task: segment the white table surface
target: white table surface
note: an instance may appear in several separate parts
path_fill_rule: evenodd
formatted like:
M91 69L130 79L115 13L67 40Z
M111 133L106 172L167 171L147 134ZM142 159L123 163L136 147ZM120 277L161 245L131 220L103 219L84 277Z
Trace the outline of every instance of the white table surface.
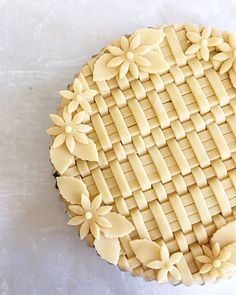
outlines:
M182 22L191 22L211 24L225 30L234 30L236 26L236 1L210 0L199 1L135 0L109 0L34 0L0 0L0 173L1 177L0 184L0 295L47 295L66 294L75 295L151 294L230 294L236 294L236 278L212 285L187 287L166 285L158 286L155 282L147 283L141 278L134 278L128 273L120 272L117 267L110 265L97 256L94 249L88 248L85 243L80 241L72 227L66 225L67 218L63 213L63 205L58 201L49 161L48 147L50 140L45 131L50 125L48 114L54 112L59 101L58 90L64 89L80 66L102 47L123 34L130 33L138 28L164 23Z

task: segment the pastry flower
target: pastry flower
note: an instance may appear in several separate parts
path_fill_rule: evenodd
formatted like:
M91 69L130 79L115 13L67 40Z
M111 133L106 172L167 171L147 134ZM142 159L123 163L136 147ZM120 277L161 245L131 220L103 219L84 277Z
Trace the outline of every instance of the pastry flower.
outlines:
M236 36L233 34L229 34L229 41L228 43L224 42L219 45L218 48L221 52L217 54L212 58L217 61L222 62L220 69L220 74L223 74L231 69L232 68L236 73Z
M159 52L158 52L153 49L157 48L164 38L165 36L162 30L152 29L141 29L129 37L123 36L121 39L105 49L103 54L99 56L94 65L93 80L96 81L100 81L109 80L117 75L119 79L124 78L127 74L129 72L133 78L138 79L141 72L152 73L161 73L168 70L169 66Z
M80 238L82 239L86 237L90 231L95 238L95 239L99 240L100 236L100 229L110 227L112 226L109 220L104 216L111 211L112 207L110 206L101 206L102 201L102 197L99 193L94 199L91 204L88 196L81 194L81 206L77 205L73 205L69 206L70 210L77 215L71 219L68 223L70 225L78 225L82 224L80 228Z
M167 248L166 244L163 244L160 249L160 260L154 260L148 263L147 262L147 266L153 269L157 269L158 271L157 276L157 280L160 284L161 283L167 279L169 273L177 280L181 280L181 276L179 271L174 265L180 262L181 259L183 254L179 252L175 253L170 256L168 248Z
M92 112L91 111L91 107L88 101L88 99L90 99L94 97L97 93L97 91L95 90L89 89L84 91L83 88L82 84L79 80L78 78L75 78L73 85L74 92L67 90L63 90L59 92L62 97L71 101L70 102L68 105L68 109L69 113L73 113L78 107L80 105L82 109L88 113Z
M230 273L235 270L235 266L231 263L227 261L230 259L231 253L227 251L221 250L220 249L219 243L215 243L213 246L212 250L208 248L209 247L203 245L202 249L205 255L203 255L196 257L197 260L203 264L199 272L199 273L204 274L209 274L210 278L214 281L219 277L224 278L228 277Z
M46 131L49 135L56 136L53 143L53 148L56 148L60 146L65 142L68 149L72 154L74 151L76 142L84 144L88 144L88 139L86 133L92 130L92 127L81 123L83 120L85 113L84 111L77 113L72 119L72 114L68 112L67 107L65 107L63 111L62 117L56 114L50 114L51 119L56 126L50 128Z
M213 47L218 45L223 42L223 39L219 37L210 37L211 35L212 30L210 26L203 28L202 33L193 31L194 32L187 32L187 37L193 44L187 49L186 54L194 54L198 52L200 57L204 60L207 61L209 60L209 47Z

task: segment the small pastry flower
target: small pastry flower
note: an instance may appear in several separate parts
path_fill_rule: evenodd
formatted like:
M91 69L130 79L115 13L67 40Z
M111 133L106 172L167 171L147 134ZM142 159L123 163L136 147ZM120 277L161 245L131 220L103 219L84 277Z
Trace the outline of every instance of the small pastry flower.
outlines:
M84 91L83 88L82 84L79 80L78 78L75 78L73 85L74 92L67 90L63 90L59 92L62 97L71 101L70 102L68 105L68 109L69 113L73 113L78 107L80 105L82 109L88 113L91 113L91 107L88 101L88 99L90 99L94 97L97 93L97 91L95 90L89 89Z
M120 47L114 46L108 46L107 49L114 57L108 62L107 66L113 68L119 67L119 78L122 79L129 71L133 77L137 79L140 71L140 67L145 66L151 66L151 62L144 56L153 49L151 48L153 47L145 45L141 46L141 41L140 34L136 34L133 38L129 39L124 36L121 39L120 43Z
M228 71L232 69L236 72L236 36L233 34L229 34L229 38L228 43L224 42L219 45L218 48L221 52L217 54L212 58L217 61L222 62L220 69L220 74L223 74Z
M72 205L68 208L77 215L71 219L68 223L70 225L78 225L82 224L80 228L80 238L83 239L87 236L90 231L95 238L95 239L100 240L100 230L103 228L107 228L112 226L109 220L105 216L111 211L112 207L110 206L101 206L102 198L101 194L97 195L91 203L89 197L83 194L81 196L81 206L77 205Z
M77 113L72 119L72 114L68 112L67 107L65 107L63 111L62 117L56 114L50 114L51 119L56 126L54 126L48 129L47 132L49 135L56 136L53 143L53 148L56 148L60 146L65 142L68 149L72 154L74 151L76 142L84 144L88 144L88 139L86 133L92 130L92 127L81 123L83 120L85 113L84 111Z
M213 246L212 250L207 247L208 246L203 246L202 248L205 255L203 255L196 257L197 260L203 264L199 272L199 273L204 274L209 274L210 278L214 281L219 277L223 278L227 278L231 272L235 270L235 266L231 263L227 261L230 259L231 253L227 251L221 250L219 244L215 243Z
M169 273L177 280L181 280L181 276L179 271L174 265L180 262L181 259L183 254L179 252L175 253L170 256L168 249L166 245L167 244L163 244L160 249L160 260L154 260L148 263L147 266L153 269L157 269L158 271L157 276L157 280L160 284L161 283L167 279Z
M208 61L209 59L209 48L212 47L216 46L223 42L223 39L219 37L210 37L212 32L212 30L210 26L203 28L202 33L198 32L187 32L187 38L194 44L189 47L185 53L188 54L194 54L198 52L199 55L203 60Z

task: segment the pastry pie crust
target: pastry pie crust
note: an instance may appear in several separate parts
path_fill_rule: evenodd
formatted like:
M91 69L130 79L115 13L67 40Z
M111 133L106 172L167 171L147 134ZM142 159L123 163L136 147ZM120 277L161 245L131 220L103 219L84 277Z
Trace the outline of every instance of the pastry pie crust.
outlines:
M161 32L156 46L152 50L161 57L169 67L158 73L148 72L148 67L141 67L138 78L133 77L130 69L121 80L117 69L116 75L109 79L102 80L104 68L99 68L98 60L108 53L107 47L85 65L76 76L84 89L96 90L92 96L86 98L91 107L91 112L85 113L82 123L90 126L92 130L86 133L89 143L88 149L81 143L75 146L74 153L67 150L65 141L58 150L51 148L51 159L56 169L58 178L63 177L78 179L81 183L71 199L64 196L71 194L71 185L64 189L59 186L60 193L65 200L66 207L76 203L77 195L85 194L92 200L101 193L103 206L112 206L112 212L117 213L129 221L129 233L124 232L124 236L110 237L116 250L116 237L120 245L117 264L121 270L126 270L137 276L142 276L147 280L169 281L174 284L183 283L190 286L193 282L201 284L223 276L221 268L213 265L209 272L203 273L207 268L202 269L203 264L198 257L206 254L203 249L218 249L215 244L220 243L222 252L226 248L235 251L236 185L236 95L233 65L226 72L222 73L222 61L213 57L224 51L224 43L229 44L230 34L213 29L189 25L162 26L150 30L150 41L154 30ZM154 261L165 261L176 261L172 266L156 269L148 266L163 264ZM68 104L68 99L63 97L57 114L61 117ZM90 231L86 238L92 246L98 242ZM140 33L142 42L149 46L148 32ZM103 257L103 246L97 245L98 253ZM157 254L144 257L149 248ZM93 81L95 68L101 79ZM100 228L102 233L101 244L103 238L108 236L107 231ZM73 115L83 110L79 104ZM75 93L73 83L67 89ZM113 42L113 46L120 46L120 40ZM73 151L73 144L68 140L67 144ZM76 214L68 209L68 214L72 217ZM182 253L177 257L171 258L174 253ZM220 241L222 237L228 242L222 244ZM170 254L165 256L165 245ZM110 255L108 261L115 264ZM220 272L212 272L215 267ZM232 259L231 268L236 261ZM228 241L230 235L235 236ZM136 31L133 38L140 32ZM130 45L133 39L129 39Z

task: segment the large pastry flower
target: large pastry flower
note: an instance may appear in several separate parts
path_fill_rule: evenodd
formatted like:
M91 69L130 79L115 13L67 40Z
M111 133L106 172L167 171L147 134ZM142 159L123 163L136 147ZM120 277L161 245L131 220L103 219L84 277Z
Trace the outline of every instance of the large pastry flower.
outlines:
M65 142L68 149L72 154L74 151L76 142L84 144L88 144L88 139L86 135L87 132L91 131L92 127L89 126L82 123L85 113L84 111L77 113L72 119L72 114L68 112L67 107L65 107L63 111L62 117L58 115L54 114L50 115L51 119L56 126L50 128L46 131L49 135L56 136L53 143L53 148L56 148L60 146Z
M199 272L202 274L209 274L211 280L215 281L217 277L225 278L229 276L235 269L235 267L232 263L228 262L229 258L230 260L231 252L226 251L222 250L222 252L218 243L214 243L212 250L206 246L203 246L203 251L205 255L203 255L196 257L197 260L203 264Z
M221 52L217 54L212 58L217 61L222 62L220 69L220 74L222 74L232 69L236 72L236 36L233 34L229 34L229 38L228 43L225 42L219 45L218 48Z
M105 53L100 56L95 63L94 67L93 78L94 81L99 81L108 80L117 75L119 79L124 78L128 72L137 80L141 72L152 73L164 72L168 69L168 65L160 54L155 51L154 48L158 47L165 36L162 30L152 29L141 29L128 38L124 36L117 42L113 46L109 46L105 49Z
M209 59L209 48L212 47L216 46L223 42L223 39L219 37L210 37L212 32L212 30L210 26L203 28L202 33L194 31L192 32L187 32L187 37L193 44L187 49L186 54L194 54L198 52L199 55L203 60L208 61Z
M94 198L91 204L88 196L81 194L81 206L73 205L69 206L69 209L77 215L70 220L67 224L74 225L78 225L82 224L80 228L80 238L82 239L86 237L90 231L95 238L99 241L100 235L100 228L107 228L113 226L107 218L106 220L106 215L111 211L112 207L110 206L101 206L102 201L102 197L100 194Z
M177 280L181 280L181 276L179 271L174 265L180 262L181 259L183 254L179 252L175 253L170 256L168 249L166 245L167 244L163 244L160 249L160 260L154 260L147 263L147 266L153 269L157 269L158 271L157 276L157 280L160 284L161 283L167 279L169 273Z
M70 102L68 105L68 109L69 113L71 113L75 111L78 107L80 105L82 109L88 113L92 112L91 111L91 107L88 101L88 99L90 99L94 97L97 93L97 91L95 90L90 89L86 90L83 90L83 86L81 82L80 82L78 78L75 78L73 85L74 92L67 90L63 90L59 92L62 97L71 101Z

